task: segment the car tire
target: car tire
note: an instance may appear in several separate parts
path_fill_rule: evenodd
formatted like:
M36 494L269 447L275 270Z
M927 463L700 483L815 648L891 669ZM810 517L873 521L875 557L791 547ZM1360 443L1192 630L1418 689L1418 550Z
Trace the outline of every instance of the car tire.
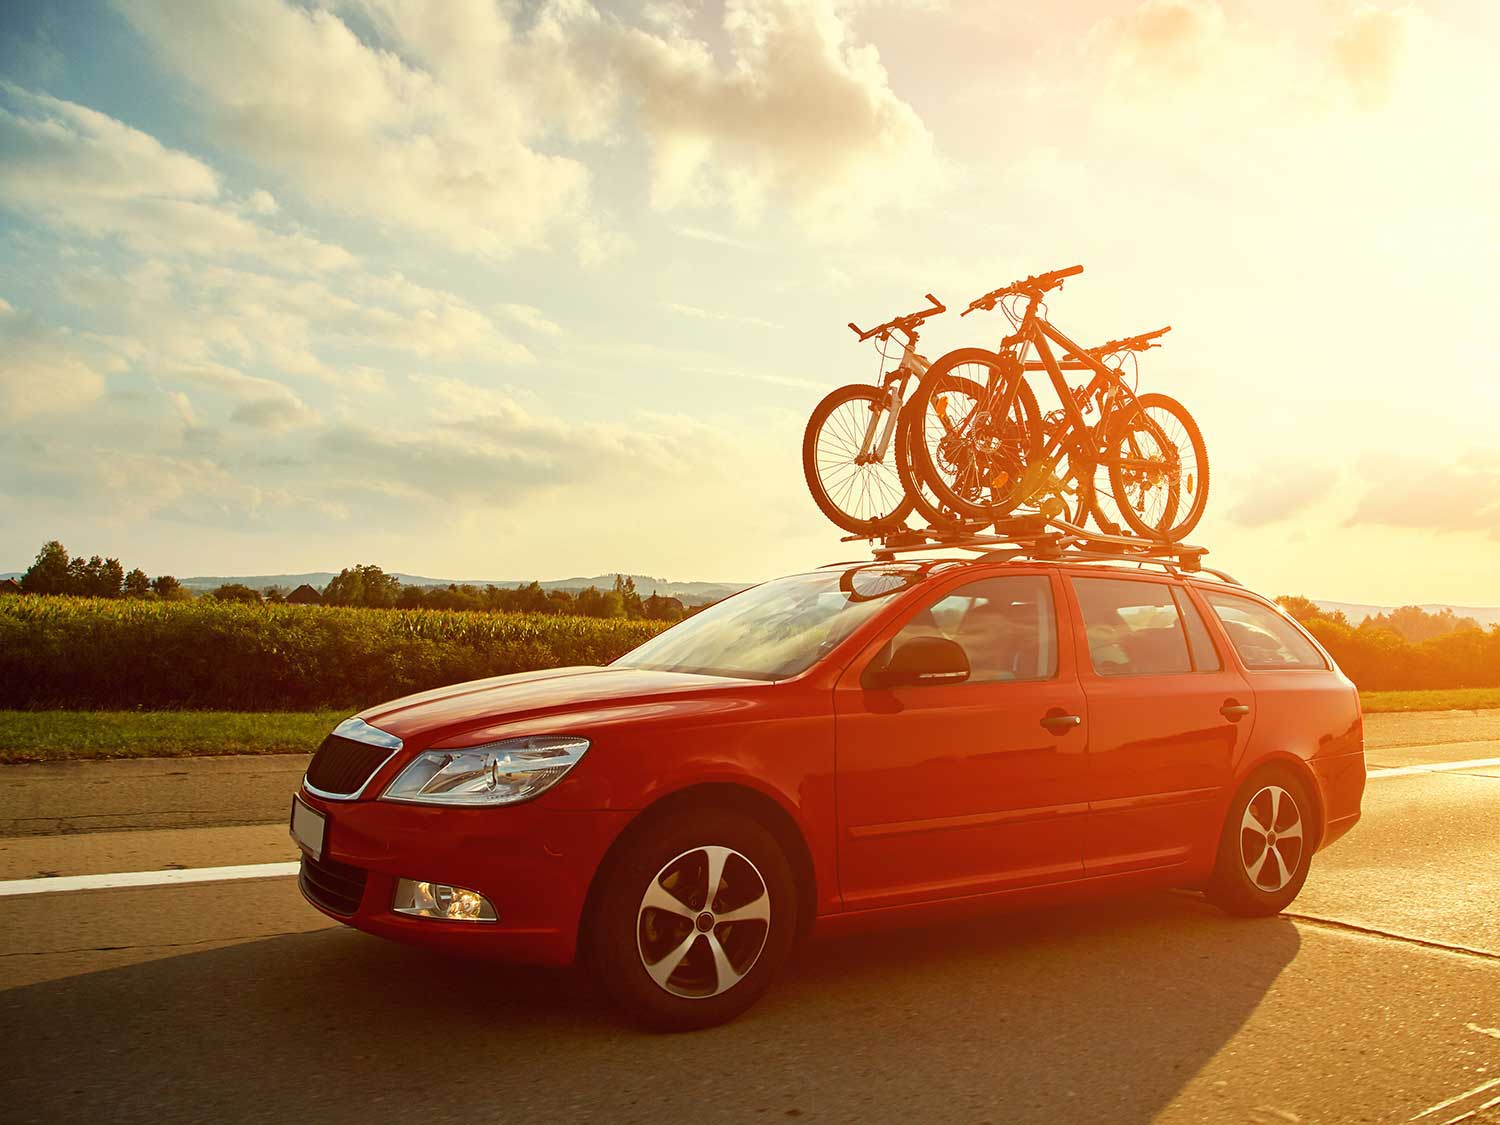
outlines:
M590 965L601 987L627 1014L648 1027L664 1031L690 1030L724 1023L746 1010L764 993L791 950L798 927L797 883L784 851L774 835L755 819L737 810L704 808L671 812L628 837L609 866L586 925L585 947ZM718 866L717 894L709 894L708 881Z
M1231 803L1221 837L1214 871L1205 889L1207 898L1225 912L1244 917L1260 917L1278 914L1295 899L1305 881L1316 840L1315 807L1304 782L1288 769L1274 767L1258 771L1241 786Z

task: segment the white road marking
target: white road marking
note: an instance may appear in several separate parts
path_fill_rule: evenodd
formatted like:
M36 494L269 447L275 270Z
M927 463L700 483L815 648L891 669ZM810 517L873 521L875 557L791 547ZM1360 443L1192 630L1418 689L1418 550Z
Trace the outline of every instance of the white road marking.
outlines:
M0 881L0 897L22 895L100 889L154 886L229 880L281 877L298 874L299 862L285 862L247 865L116 873Z
M1488 1081L1470 1090L1432 1106L1414 1116L1410 1121L1416 1121L1428 1116L1500 1084L1500 1077Z
M1475 1023L1471 1022L1466 1024L1467 1030L1480 1034L1495 1038L1500 1040L1500 1028L1491 1028L1483 1027Z
M1415 775L1424 773L1450 771L1500 766L1500 758L1480 759L1386 768L1367 771L1367 779Z

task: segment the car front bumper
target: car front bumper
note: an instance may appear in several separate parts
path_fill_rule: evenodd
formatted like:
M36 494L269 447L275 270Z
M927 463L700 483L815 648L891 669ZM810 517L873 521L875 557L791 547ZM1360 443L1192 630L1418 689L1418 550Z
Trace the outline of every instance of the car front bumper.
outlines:
M300 790L297 798L327 818L320 862L304 857L300 889L309 903L333 919L379 936L448 952L526 963L561 965L574 961L580 920L593 875L631 814L622 812L554 810L532 803L489 809L431 807L374 800L335 801ZM484 922L421 918L395 913L392 907L397 881L402 878L445 883L477 891L493 904L499 920ZM318 886L346 891L337 902Z

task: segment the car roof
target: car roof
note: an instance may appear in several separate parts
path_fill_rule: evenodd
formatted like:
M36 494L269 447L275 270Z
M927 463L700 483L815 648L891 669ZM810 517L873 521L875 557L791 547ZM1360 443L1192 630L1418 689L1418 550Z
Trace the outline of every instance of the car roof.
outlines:
M1004 566L1054 569L1065 572L1092 575L1137 576L1175 581L1189 581L1212 588L1229 588L1255 594L1235 579L1221 571L1205 567L1200 570L1189 570L1165 560L1134 560L1127 557L1078 559L1037 557L1026 555L1007 556L997 553L981 553L966 557L907 557L897 560L847 560L824 564L819 570L878 568L887 571L925 571L924 577L932 577L959 569Z

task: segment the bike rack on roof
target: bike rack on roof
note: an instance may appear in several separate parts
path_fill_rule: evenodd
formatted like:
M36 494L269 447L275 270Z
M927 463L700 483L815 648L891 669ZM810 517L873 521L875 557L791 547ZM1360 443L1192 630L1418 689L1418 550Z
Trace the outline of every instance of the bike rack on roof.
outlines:
M1172 573L1209 574L1229 584L1241 585L1233 576L1201 564L1207 549L1189 544L1087 530L1063 520L1034 514L1008 517L995 522L994 532L974 533L933 528L907 529L886 536L872 548L876 562L893 562L897 555L939 549L965 550L1006 560L1026 558L1041 561L1072 561L1130 563L1160 566ZM847 536L845 542L860 540L863 536Z

